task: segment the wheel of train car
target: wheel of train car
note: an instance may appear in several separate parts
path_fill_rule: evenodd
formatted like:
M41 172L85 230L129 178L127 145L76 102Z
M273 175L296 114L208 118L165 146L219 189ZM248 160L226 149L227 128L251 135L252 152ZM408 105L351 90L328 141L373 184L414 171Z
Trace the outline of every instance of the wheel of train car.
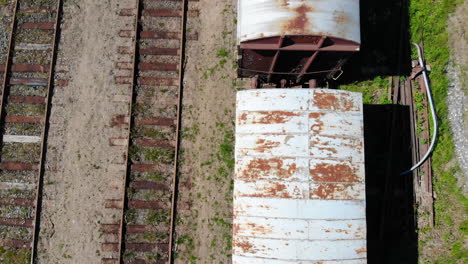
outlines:
M282 88L286 88L287 84L287 80L285 79L281 79L280 83L280 87Z
M259 80L258 76L256 76L252 78L251 81L251 89L255 89L259 88L260 83Z
M310 79L309 82L309 88L317 88L317 79Z

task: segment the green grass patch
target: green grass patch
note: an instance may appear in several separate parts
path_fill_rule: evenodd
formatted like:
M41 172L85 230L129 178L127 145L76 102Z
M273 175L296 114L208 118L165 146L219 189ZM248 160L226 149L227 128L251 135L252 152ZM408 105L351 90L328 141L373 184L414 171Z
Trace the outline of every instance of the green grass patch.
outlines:
M169 140L173 138L173 136L174 132L165 130L160 128L150 127L140 126L138 127L133 129L132 134L131 132L132 138L135 138L143 137L160 140Z
M216 56L219 57L225 57L229 56L229 51L223 48L222 48L218 50Z
M226 127L226 124L222 123L217 123L216 126L219 129L224 131L224 135L222 143L221 142L217 156L218 160L224 163L229 170L231 172L234 168L234 162L235 164L234 155L234 131Z
M40 144L28 143L4 143L1 151L2 159L8 161L34 162L38 161L40 157Z
M7 133L4 134L16 135L35 136L40 136L42 132L42 128L40 124L34 123L9 123L7 124L6 125L6 129Z
M222 227L227 228L231 228L231 224L225 221L224 219L215 217L211 219L214 223Z
M148 173L144 173L141 177L147 180L153 181L156 182L164 182L171 178L167 175L163 175L162 173L158 172L150 172Z
M146 161L148 161L156 163L160 162L162 163L169 164L173 163L174 159L174 154L175 154L173 149L163 148L146 148L144 151L144 156Z
M391 104L392 102L386 98L388 97L387 90L389 86L389 82L388 78L379 76L373 79L374 80L369 80L361 82L357 82L350 84L340 86L340 90L341 89L357 92L361 92L363 95L363 104Z
M30 262L30 251L26 249L18 249L16 250L5 248L0 247L0 262L6 264L25 264Z
M134 223L135 223L137 216L137 211L134 209L127 209L129 210L125 211L125 221L127 224Z
M149 224L168 224L170 221L170 212L167 210L149 210L148 213L148 215L146 219L146 223Z

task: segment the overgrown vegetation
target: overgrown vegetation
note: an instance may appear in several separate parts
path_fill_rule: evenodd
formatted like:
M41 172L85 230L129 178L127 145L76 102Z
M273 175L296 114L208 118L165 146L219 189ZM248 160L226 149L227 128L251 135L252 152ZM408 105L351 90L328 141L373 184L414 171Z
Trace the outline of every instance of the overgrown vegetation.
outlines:
M426 61L430 64L432 69L430 75L431 85L436 102L436 107L440 125L438 142L433 155L433 163L434 177L433 182L436 195L435 204L435 218L436 224L433 229L427 229L420 232L420 261L426 263L465 263L468 259L468 252L464 244L464 238L468 233L466 216L468 209L468 200L463 195L457 185L455 174L460 173L460 169L454 160L454 146L448 118L447 91L449 83L446 74L447 67L449 62L450 52L448 44L447 21L450 14L454 12L456 5L462 3L464 0L412 0L410 4L410 20L412 41L418 43L424 43L424 52ZM412 54L416 57L415 50Z

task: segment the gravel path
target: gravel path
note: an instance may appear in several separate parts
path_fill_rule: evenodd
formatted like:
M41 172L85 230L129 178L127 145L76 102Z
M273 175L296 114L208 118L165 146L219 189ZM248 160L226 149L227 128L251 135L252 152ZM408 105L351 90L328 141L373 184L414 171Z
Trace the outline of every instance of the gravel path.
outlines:
M452 66L448 69L448 74L450 83L447 100L449 111L449 119L455 145L456 152L461 169L462 168L464 176L460 177L460 185L464 191L464 193L468 193L468 137L465 126L468 125L464 122L468 111L468 99L462 89L462 85L459 77L460 69Z
M458 160L463 172L457 176L459 179L459 185L465 194L468 195L468 98L467 94L468 88L468 75L466 72L468 68L468 41L466 40L468 31L468 24L465 22L468 17L468 1L466 1L458 6L456 11L450 16L448 24L449 38L449 42L451 50L451 65L448 69L448 75L450 83L448 90L448 95L447 102L449 110L449 118Z

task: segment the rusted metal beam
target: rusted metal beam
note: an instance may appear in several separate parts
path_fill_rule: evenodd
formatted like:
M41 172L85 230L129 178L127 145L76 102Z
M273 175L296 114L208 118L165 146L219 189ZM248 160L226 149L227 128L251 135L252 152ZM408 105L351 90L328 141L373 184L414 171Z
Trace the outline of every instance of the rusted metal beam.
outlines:
M260 73L268 74L270 72L266 71L255 70L243 68L239 68L240 70L245 71L251 72ZM305 74L312 74L327 73L335 71L333 70L325 70L321 71L308 72ZM291 72L275 72L275 74L286 75L297 75L297 73Z
M42 117L38 117L22 116L6 116L4 122L7 123L27 123L32 124L37 123L41 123L43 119Z
M135 200L131 200L129 201L128 202L128 208L133 209L167 209L166 203L159 201L147 201ZM105 203L105 208L120 209L126 208L126 207L122 205L122 200L106 200Z
M0 225L3 226L25 227L33 227L33 223L32 219L14 218L12 218L0 217Z
M178 67L178 65L173 63L166 63L146 62L140 62L139 65L139 70L142 71L177 71Z
M10 103L18 103L35 104L46 104L46 97L38 96L9 96L9 99Z
M273 59L269 69L269 73L267 78L267 82L270 82L279 57L280 55L281 50L280 50L282 47L284 42L285 36L281 36L279 39L278 44L278 50L277 50L275 55Z
M21 171L29 171L36 170L38 164L34 163L16 162L12 162L4 161L0 163L0 170L4 170Z
M307 71L310 67L313 61L315 60L319 53L319 51L315 51L311 57L307 60L297 78L297 82L299 83L302 79ZM324 35L320 40L317 45L319 49L322 47L326 39L326 38Z
M351 52L355 52L360 47L357 45L350 45L336 44L324 47L319 48L318 45L312 44L307 44L299 43L286 46L278 48L277 44L272 44L250 43L241 43L240 46L241 49L252 50L270 50L293 51L328 51Z
M23 198L0 198L0 206L9 206L28 207L33 207L34 205L34 201L33 199Z
M50 66L48 65L20 64L15 64L11 65L11 72L46 72L47 70ZM5 65L0 65L0 72L4 72L5 70Z
M147 118L143 119L135 120L135 124L138 125L145 125L164 126L171 126L175 125L176 121L176 119L170 118L154 117L150 117L152 118Z
M180 39L180 32L169 32L151 31L144 31L140 32L140 38L143 39ZM198 35L196 32L192 32L194 33L187 34L187 39L190 40L198 40Z

